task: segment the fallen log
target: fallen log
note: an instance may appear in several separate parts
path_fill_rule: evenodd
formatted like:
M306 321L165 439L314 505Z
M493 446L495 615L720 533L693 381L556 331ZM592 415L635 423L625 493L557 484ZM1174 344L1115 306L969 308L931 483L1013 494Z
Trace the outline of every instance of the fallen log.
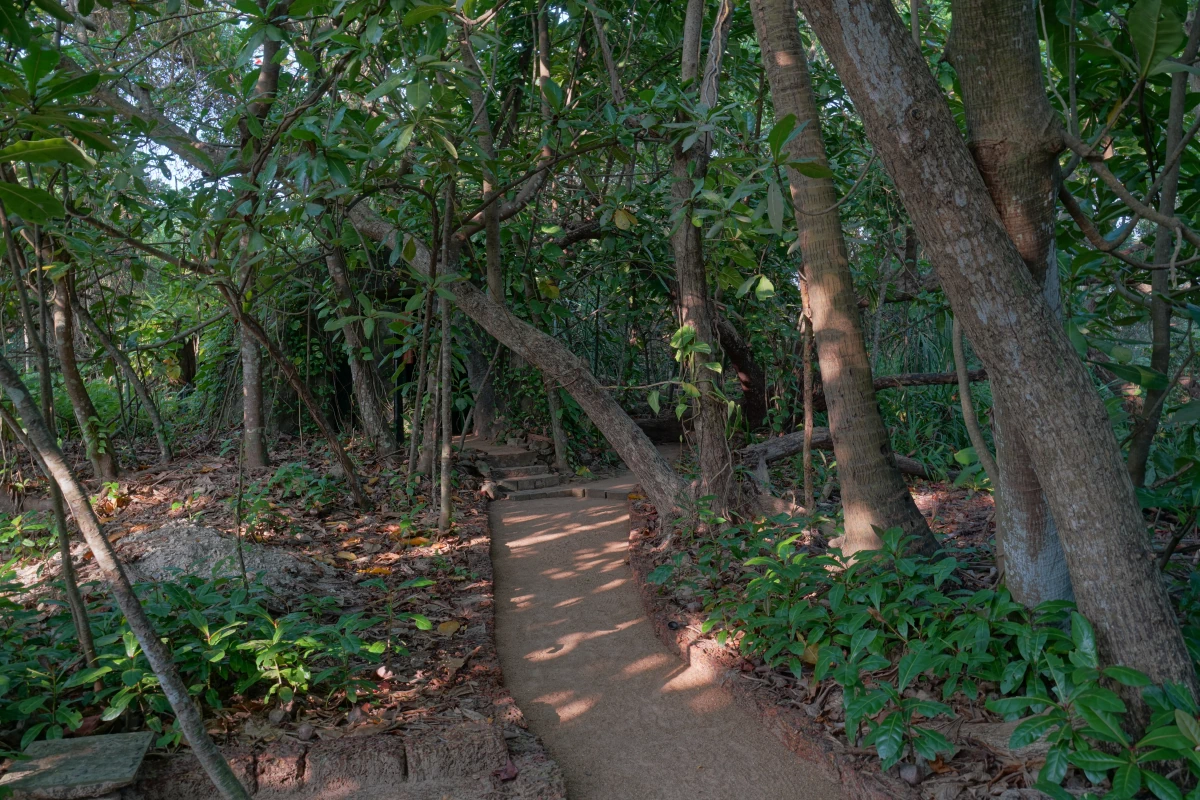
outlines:
M768 439L763 442L745 447L736 451L742 462L750 470L757 470L760 464L767 464L780 459L799 454L803 447L804 432L800 431ZM901 472L928 480L933 480L939 477L928 470L921 462L908 457L895 455L896 463ZM833 442L829 427L814 427L813 432L812 449L833 450ZM957 476L957 471L950 471L947 476L951 479Z
M904 373L877 377L873 381L873 386L876 392L881 390L917 386L952 385L957 383L957 374L952 371L937 373ZM814 410L820 412L826 410L825 397L819 384L814 393ZM968 371L968 377L971 382L987 380L987 373L985 369L977 369Z

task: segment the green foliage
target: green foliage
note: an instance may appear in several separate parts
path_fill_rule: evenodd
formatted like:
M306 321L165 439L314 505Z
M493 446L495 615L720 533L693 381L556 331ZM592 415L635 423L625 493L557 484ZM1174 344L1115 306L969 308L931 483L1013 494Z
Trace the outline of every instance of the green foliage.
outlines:
M135 586L155 630L169 642L181 675L191 694L207 709L219 709L235 698L254 698L265 702L350 703L373 690L365 675L389 650L403 655L407 652L399 641L372 639L368 633L383 620L358 613L344 614L332 598L306 597L300 608L278 616L270 611L267 592L257 577L247 589L239 578L180 576L171 581ZM101 721L126 717L126 725L143 726L159 733L158 746L176 746L181 740L171 710L138 644L119 611L97 604L90 611L99 663L92 669L81 664L68 611L51 600L48 615L24 607L14 599L22 588L12 579L12 560L0 570L0 732L22 729L21 748L36 738L57 738L80 727L86 715L98 715ZM416 614L390 614L392 619L406 618L427 629L428 621Z
M735 640L740 652L798 676L809 666L816 680L832 680L842 689L845 733L852 742L874 747L885 769L901 761L932 760L954 748L931 722L955 716L949 703L958 694L974 702L982 696L983 686L994 687L986 708L1010 720L1024 719L1011 735L1014 750L1045 739L1052 747L1038 778L1038 788L1057 798L1068 798L1060 786L1073 765L1095 786L1110 781L1114 797L1131 797L1142 784L1158 798L1178 798L1195 787L1200 776L1200 723L1195 702L1181 686L1156 687L1143 673L1120 665L1101 669L1095 634L1089 622L1067 602L1046 603L1031 611L1014 602L1006 589L970 591L962 588L955 556L914 556L899 529L882 532L883 550L859 553L849 564L836 550L817 554L800 545L804 520L780 520L709 527L712 532L691 542L694 560L679 558L654 570L649 578L656 583L679 582L693 589L709 613L703 631L715 631L719 641ZM1155 714L1145 734L1135 742L1126 735L1127 708L1113 687L1116 683L1142 692ZM1184 599L1185 626L1192 637L1200 600L1200 581L1192 580ZM1169 778L1160 768L1170 762L1184 763L1188 775Z

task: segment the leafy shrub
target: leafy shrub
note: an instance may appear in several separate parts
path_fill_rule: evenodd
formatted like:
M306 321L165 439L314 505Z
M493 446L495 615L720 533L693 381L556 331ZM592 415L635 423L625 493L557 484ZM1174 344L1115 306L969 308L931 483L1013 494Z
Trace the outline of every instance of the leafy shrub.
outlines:
M403 644L369 640L366 633L383 618L339 613L331 598L305 598L299 610L276 617L267 609L267 591L258 577L246 587L240 578L179 576L173 581L135 586L156 631L169 641L183 681L205 709L218 709L235 697L265 701L353 702L372 689L364 675L390 650L405 655ZM144 727L159 733L158 746L175 746L182 740L169 705L138 644L119 610L97 605L90 609L98 663L94 668L82 668L68 610L52 602L46 615L24 607L12 599L23 588L13 580L12 561L0 568L0 736L7 738L20 730L20 749L37 738L57 738L80 727L86 714L98 714L103 722L124 717L126 727ZM394 614L392 618L407 618L428 629L429 621L415 614Z
M1011 721L1030 715L1015 728L1010 744L1015 750L1045 738L1051 747L1035 787L1061 800L1072 796L1060 787L1073 765L1093 787L1103 787L1110 798L1131 798L1144 789L1162 800L1200 800L1200 710L1185 687L1155 685L1141 672L1117 665L1101 669L1092 625L1067 602L1056 601L1026 610L1003 588L973 591L962 587L960 560L945 554L925 558L908 553L909 541L898 528L882 533L883 550L858 554L849 564L836 549L819 553L801 545L802 520L778 520L753 524L708 526L711 533L688 542L695 560L680 554L650 574L654 582L679 581L701 597L709 616L702 628L774 668L789 668L798 678L807 664L817 680L830 679L842 687L846 734L851 743L874 747L885 770L902 761L933 760L954 747L929 721L956 715L948 702L959 693L974 702L984 696L987 708ZM1125 731L1128 708L1112 687L1117 684L1142 693L1154 715L1144 736L1134 742ZM1185 631L1194 635L1200 606L1200 580L1194 580L1184 595Z

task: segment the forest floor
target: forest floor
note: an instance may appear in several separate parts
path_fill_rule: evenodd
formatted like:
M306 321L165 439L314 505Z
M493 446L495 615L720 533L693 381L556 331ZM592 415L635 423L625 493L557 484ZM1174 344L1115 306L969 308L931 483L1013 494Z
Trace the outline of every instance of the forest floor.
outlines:
M217 743L230 753L262 752L292 745L311 750L329 741L381 735L449 740L445 732L464 725L491 728L500 733L498 763L458 765L472 771L478 794L449 793L456 797L561 797L561 775L532 735L503 684L495 647L490 536L484 504L468 479L455 492L456 521L452 535L436 536L437 503L428 497L428 481L409 496L401 476L366 451L353 452L375 509L357 511L342 483L327 480L340 472L318 444L310 449L296 440L284 440L273 449L274 467L245 475L240 486L236 450L223 456L209 451L184 456L164 469L145 469L122 478L117 491L102 491L95 503L109 537L135 582L171 581L177 573L238 575L236 521L239 490L245 538L241 547L247 573L262 572L271 611L280 616L318 598L327 603L328 623L357 613L375 622L357 634L365 641L387 641L390 647L382 662L359 672L359 695L312 693L288 703L235 693L216 709L206 707L206 722ZM46 583L58 577L59 556L48 546L43 558L26 557L16 575L27 588L25 602L49 611ZM118 732L137 722L126 715L102 722L99 708L85 708L83 725L68 736ZM90 553L80 542L73 547L82 583L96 577ZM108 598L98 584L89 586L90 600L103 610ZM414 766L411 745L408 752L410 780ZM417 588L398 588L417 580Z

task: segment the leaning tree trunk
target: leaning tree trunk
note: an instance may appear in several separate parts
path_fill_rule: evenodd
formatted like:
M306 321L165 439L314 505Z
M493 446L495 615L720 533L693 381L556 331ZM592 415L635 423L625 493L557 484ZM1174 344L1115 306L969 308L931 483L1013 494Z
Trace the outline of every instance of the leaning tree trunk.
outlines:
M391 455L397 451L397 443L388 421L378 389L382 382L379 376L376 361L364 355L364 350L370 346L360 320L353 320L344 324L342 328L351 374L353 394L362 420L363 430L379 455ZM326 256L327 270L339 299L338 316L344 319L346 315L359 316L359 310L342 251L335 246Z
M0 384L14 405L41 460L60 489L79 527L112 594L138 641L147 660L175 714L180 729L201 765L222 796L228 800L248 800L249 796L208 734L200 711L180 677L169 650L156 632L140 604L111 544L104 534L84 490L70 469L28 391L6 358L0 356Z
M111 482L118 480L118 468L110 443L104 435L97 412L87 391L85 382L79 371L74 346L74 325L69 286L72 277L69 273L56 280L53 301L53 323L63 381L85 444L87 455L95 475L100 481Z
M887 0L800 0L800 5L839 74L864 123L865 131L891 175L952 306L988 371L994 395L1020 415L1034 435L1025 443L1058 526L1079 610L1094 623L1103 661L1138 668L1157 682L1178 681L1196 692L1196 675L1150 547L1139 505L1103 404L1079 358L1005 228L928 65L892 6ZM1126 697L1142 714L1146 708L1139 697Z
M501 305L494 302L468 281L457 281L447 285L459 309L512 351L561 385L576 400L621 458L635 474L651 501L664 514L681 507L687 486L641 430L588 369L584 363L557 340L519 319ZM402 252L411 245L409 263L421 274L428 274L430 266L430 250L414 237L402 238L393 225L376 214L364 203L359 203L351 212L357 227L364 234Z
M806 279L810 315L837 461L845 523L841 547L844 554L881 548L878 532L895 526L916 538L915 549L930 551L937 546L898 469L875 397L871 370L837 205L838 199L832 178L813 178L789 168L788 173ZM790 159L807 159L823 166L827 164L819 118L792 0L752 0L751 8L777 117L792 114L800 131L786 147Z
M968 132L968 145L1010 239L1053 310L1060 309L1054 239L1056 166L1061 144L1054 115L1045 93L1034 7L1019 0L954 0L951 34L946 55L956 70L962 87ZM1071 599L1073 594L1062 545L1024 439L1031 430L1017 408L1011 408L998 395L995 401L994 434L999 474L994 478L998 551L1003 551L1005 580L1015 599L1031 608L1048 600Z
M91 335L97 339L125 376L145 408L150 419L160 454L159 462L164 465L170 463L173 457L166 426L152 397L147 386L134 369L129 359L100 327L79 299L73 295L72 300L74 309Z
M756 430L765 425L768 409L768 396L765 371L757 361L749 344L740 334L735 326L726 318L717 316L717 332L721 348L735 369L742 392L742 414L749 429Z

